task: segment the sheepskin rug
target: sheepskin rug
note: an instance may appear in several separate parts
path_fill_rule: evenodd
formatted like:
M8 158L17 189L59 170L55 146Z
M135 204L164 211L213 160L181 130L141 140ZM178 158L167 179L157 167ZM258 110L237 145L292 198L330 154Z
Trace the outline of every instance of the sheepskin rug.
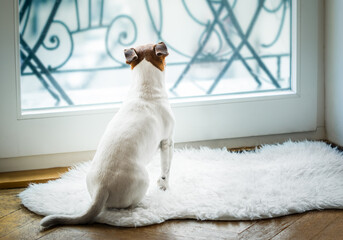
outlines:
M343 154L322 142L287 142L280 145L267 145L260 149L252 152L234 153L229 152L225 149L208 149L210 148L176 150L174 156L170 178L170 189L166 191L159 190L156 183L160 172L159 154L148 167L150 178L150 186L146 196L137 207L130 209L115 209L105 210L96 217L96 222L117 226L134 227L160 223L170 219L231 220L248 220L269 218L318 209L343 208ZM85 175L90 164L86 162L73 168L60 179L43 184L32 184L26 190L19 194L23 204L32 211L40 215L61 214L75 214L85 211L90 203L90 199L86 187Z

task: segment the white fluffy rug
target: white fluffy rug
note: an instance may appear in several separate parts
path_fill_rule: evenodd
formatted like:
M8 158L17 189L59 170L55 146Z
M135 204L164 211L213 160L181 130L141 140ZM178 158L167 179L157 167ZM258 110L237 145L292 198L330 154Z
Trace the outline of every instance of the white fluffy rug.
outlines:
M160 165L158 154L149 166L150 182L150 187L146 196L138 207L133 209L111 210L104 211L96 218L96 222L104 223L117 226L141 226L160 223L169 219L180 219L191 218L205 220L245 220L269 218L316 209L343 208L343 154L323 143L317 142L287 142L280 145L268 145L255 152L235 153L228 152L224 149L212 149L204 148L199 150L191 149L179 150L175 152L171 173L170 184L170 189L164 192L157 187L156 181L159 175ZM90 199L86 190L85 175L89 166L88 162L73 168L60 179L43 184L35 184L31 185L19 195L24 205L32 211L40 215L61 214L73 214L84 211L88 206Z

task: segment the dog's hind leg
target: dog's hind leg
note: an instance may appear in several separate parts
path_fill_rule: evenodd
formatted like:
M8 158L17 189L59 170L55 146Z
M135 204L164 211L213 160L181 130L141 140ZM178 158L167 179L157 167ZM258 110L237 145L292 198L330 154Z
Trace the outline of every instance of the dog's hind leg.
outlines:
M165 190L170 186L168 186L169 180L169 176L171 163L173 156L174 144L172 140L170 139L164 139L166 140L162 140L160 144L161 154L161 175L159 179L158 180L158 184L160 188L160 189Z

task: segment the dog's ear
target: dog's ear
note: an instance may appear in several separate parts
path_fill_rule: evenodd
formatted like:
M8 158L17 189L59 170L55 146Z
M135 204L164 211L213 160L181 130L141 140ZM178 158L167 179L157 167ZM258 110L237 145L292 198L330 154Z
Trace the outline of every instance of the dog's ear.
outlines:
M167 47L164 42L161 42L155 45L155 54L160 57L160 56L164 56L165 57L169 55L167 48Z
M138 56L135 50L133 49L135 48L131 48L129 49L124 49L124 54L126 59L126 63L129 64L130 64L134 61L138 59Z

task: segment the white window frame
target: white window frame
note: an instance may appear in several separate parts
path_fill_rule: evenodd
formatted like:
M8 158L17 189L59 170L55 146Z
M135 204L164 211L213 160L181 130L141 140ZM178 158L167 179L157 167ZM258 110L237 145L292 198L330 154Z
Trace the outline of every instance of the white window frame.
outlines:
M172 100L172 107L176 117L175 142L182 142L243 137L296 132L313 131L317 126L317 87L318 77L317 73L318 57L318 0L293 0L292 57L292 75L291 90L277 92L242 94L227 96ZM108 104L106 105L55 109L46 114L46 110L29 112L22 116L20 104L20 79L18 23L18 0L1 0L0 5L0 111L0 158L95 150L106 125L121 105Z

